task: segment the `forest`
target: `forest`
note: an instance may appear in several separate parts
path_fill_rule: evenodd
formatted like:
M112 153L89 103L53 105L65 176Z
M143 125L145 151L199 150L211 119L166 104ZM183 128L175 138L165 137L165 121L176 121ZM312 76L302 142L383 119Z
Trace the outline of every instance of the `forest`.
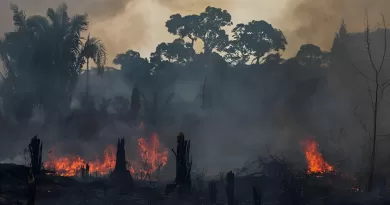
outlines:
M189 15L172 14L165 24L166 30L176 38L171 42L163 42L157 45L154 52L145 57L131 48L116 55L112 62L108 62L105 44L88 32L88 14L69 15L66 3L47 10L46 16L37 15L29 16L16 5L12 4L14 29L4 34L0 41L0 54L4 69L1 77L0 92L1 105L0 126L1 143L12 145L12 140L26 140L36 133L45 141L54 135L59 142L74 139L88 142L105 141L108 135L117 138L141 123L147 125L147 133L158 133L166 146L174 147L176 134L183 131L193 142L194 163L202 167L208 167L212 174L243 166L247 158L267 154L287 156L288 161L302 165L300 141L312 135L320 145L324 156L341 171L367 181L366 189L370 192L375 186L375 177L386 176L389 170L387 145L388 99L386 90L390 82L390 73L387 68L387 30L385 19L379 28L372 28L367 20L364 31L351 33L342 19L335 34L331 51L326 51L313 44L303 44L293 57L285 58L282 53L288 46L288 40L280 29L263 20L255 20L245 23L235 24L229 11L209 6L202 13ZM106 96L103 89L105 81L114 84L122 81L127 94ZM128 127L122 133L111 126L125 123ZM7 156L10 150L0 150L0 156ZM224 156L229 150L234 158Z

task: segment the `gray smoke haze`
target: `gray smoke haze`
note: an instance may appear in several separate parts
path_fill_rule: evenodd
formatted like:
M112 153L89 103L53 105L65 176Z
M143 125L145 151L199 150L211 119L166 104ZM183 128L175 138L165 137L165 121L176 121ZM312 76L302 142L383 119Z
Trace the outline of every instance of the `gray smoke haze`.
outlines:
M301 45L307 43L312 43L318 45L327 50L332 46L333 39L340 26L341 19L344 19L349 32L355 32L364 30L365 14L365 10L368 10L369 20L372 27L378 27L378 22L380 23L381 17L381 13L383 13L388 23L390 23L390 11L387 9L390 5L390 1L384 0L298 0L289 0L286 4L285 9L281 12L282 14L280 18L276 23L286 35L290 49L287 50L287 55L290 56L295 54L297 48Z
M301 44L312 43L319 45L324 49L330 49L334 36L340 25L341 18L345 19L349 31L362 31L364 24L364 11L367 7L373 27L380 18L379 13L383 12L387 20L390 21L390 13L384 9L389 8L390 2L385 0L290 0L259 3L254 1L234 0L226 1L200 0L90 0L86 1L66 0L0 0L0 32L12 31L12 21L9 3L15 3L29 15L45 14L47 7L57 7L62 1L68 4L70 13L88 13L91 21L90 31L92 36L98 37L105 43L110 59L114 58L116 54L131 49L140 51L142 55L147 56L157 44L175 38L166 31L164 24L171 14L176 13L188 14L201 12L208 5L229 9L233 17L233 21L237 23L263 19L269 21L285 33L289 44L286 57L295 55ZM349 136L361 135L361 131L357 129L352 110L359 103L351 103L346 95L349 91L339 91L339 79L330 83L334 89L318 92L310 98L311 104L305 105L309 111L308 125L298 121L285 110L286 103L282 97L267 103L264 96L298 92L278 87L280 81L280 76L264 76L260 79L251 73L243 73L241 77L247 83L260 81L262 86L256 95L240 87L244 83L240 80L230 82L230 95L225 97L230 104L218 110L209 117L202 118L204 114L197 105L175 108L174 113L179 115L177 119L187 121L196 116L202 119L196 128L178 123L161 131L168 148L174 147L177 131L188 133L194 144L194 159L199 167L209 168L210 174L242 166L246 159L267 152L266 145L276 154L285 153L290 156L302 154L295 152L299 146L297 140L322 132L322 137L342 135L340 129L347 129ZM115 122L110 123L100 134L104 141L86 145L66 138L59 128L43 129L41 123L33 122L8 146L15 147L22 147L28 144L27 136L37 132L44 139L46 148L62 139L68 142L61 147L71 147L75 150L66 151L82 154L90 152L85 147L101 152L106 143L113 141L119 136L138 136L132 125L127 125ZM120 76L112 77L106 75L102 78L95 76L91 79L91 92L97 98L121 95L129 98L131 89L121 80ZM176 86L176 98L191 101L195 98L203 82L203 75L189 83L179 80ZM357 155L360 149L358 145L347 150L348 155ZM81 78L75 94L80 94L83 90L85 81ZM305 80L309 78L308 73L297 73L296 79ZM339 147L345 147L358 140L348 140L338 144ZM261 113L261 120L253 116ZM225 111L230 106L236 110ZM323 89L328 85L321 84ZM4 151L0 155L9 154ZM353 163L359 162L357 157Z

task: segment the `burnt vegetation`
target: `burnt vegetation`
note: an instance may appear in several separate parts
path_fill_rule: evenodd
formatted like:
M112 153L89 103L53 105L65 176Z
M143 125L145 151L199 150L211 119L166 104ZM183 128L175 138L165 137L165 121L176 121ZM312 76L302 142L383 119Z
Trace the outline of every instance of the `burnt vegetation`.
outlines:
M223 204L234 205L243 204L322 205L339 204L388 204L389 189L386 183L388 176L387 145L388 99L386 91L390 83L387 59L387 27L384 19L381 28L373 29L367 20L364 32L349 33L343 20L335 36L331 51L325 51L313 44L302 45L294 57L285 59L281 56L288 44L283 32L266 21L256 20L246 23L234 24L228 11L208 6L201 14L186 15L174 14L166 22L167 31L177 38L173 41L159 43L149 57L142 57L140 53L132 49L116 55L112 62L120 69L106 67L107 55L104 43L88 33L88 14L70 16L66 4L61 4L56 9L48 8L46 16L28 16L15 5L11 5L15 30L5 33L0 42L0 57L5 69L0 82L1 113L0 118L0 135L24 139L33 130L42 133L53 130L63 138L76 138L87 143L102 139L101 132L113 122L120 122L137 126L144 123L148 126L146 132L157 132L165 137L167 144L176 140L176 147L169 156L169 160L176 169L170 179L160 179L160 173L148 173L141 179L132 176L125 153L125 138L118 139L114 169L107 177L90 174L91 165L87 163L80 167L81 178L56 176L56 170L46 170L43 165L45 149L42 144L43 138L33 137L28 147L28 166L0 163L0 204L147 204L151 205L168 204ZM200 173L193 167L204 155L197 158L206 147L207 142L192 144L193 136L200 133L202 122L219 121L223 126L215 126L216 131L227 129L222 135L234 129L223 123L226 118L237 119L242 124L252 121L254 126L271 127L276 130L290 129L291 135L316 135L320 143L345 145L345 149L324 151L324 155L332 159L330 164L320 165L317 171L310 170L310 165L324 158L312 155L316 150L305 151L307 163L302 167L291 158L267 150L266 158L259 158L237 170L224 170L217 176ZM114 75L120 76L129 92L127 96L97 97L92 78L110 79ZM177 91L186 84L197 84L196 93L189 100ZM259 151L254 155L261 155L265 146L258 146ZM37 112L41 118L42 124L36 125ZM197 44L203 44L202 51L195 50ZM352 141L356 149L346 150ZM151 174L159 174L153 181ZM5 139L3 146L9 145ZM225 140L217 140L221 145Z

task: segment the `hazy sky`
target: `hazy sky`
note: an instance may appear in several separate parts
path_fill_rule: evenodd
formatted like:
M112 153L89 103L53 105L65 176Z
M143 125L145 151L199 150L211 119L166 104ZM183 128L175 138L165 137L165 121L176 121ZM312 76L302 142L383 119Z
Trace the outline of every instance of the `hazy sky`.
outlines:
M96 36L103 40L107 48L110 63L117 53L124 52L128 49L133 49L138 51L145 57L150 54L158 43L171 40L175 38L166 31L165 23L171 14L178 13L188 14L201 12L209 5L226 9L232 14L234 23L240 23L252 20L266 20L284 32L289 44L286 52L287 56L294 55L301 44L306 43L314 43L328 50L331 45L333 37L339 26L342 17L345 17L348 27L352 30L363 27L364 9L368 9L372 15L372 19L378 20L379 12L384 8L388 8L390 1L386 0L267 0L80 0L0 0L0 32L10 31L12 27L12 17L7 5L11 2L16 3L22 9L26 10L28 15L35 14L45 14L47 7L56 7L59 3L64 2L68 4L70 13L89 13L91 22L90 31L92 36Z

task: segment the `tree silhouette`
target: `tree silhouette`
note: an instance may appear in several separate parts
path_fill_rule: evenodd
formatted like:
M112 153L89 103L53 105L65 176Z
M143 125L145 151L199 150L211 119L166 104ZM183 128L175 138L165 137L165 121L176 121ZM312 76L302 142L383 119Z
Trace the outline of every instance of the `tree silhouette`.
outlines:
M73 91L82 67L87 56L92 57L100 65L104 64L104 57L98 60L97 56L87 52L82 41L81 32L86 31L88 27L87 14L77 15L69 17L66 4L62 4L55 9L49 8L47 11L47 18L40 16L32 16L28 18L16 5L12 4L11 7L15 28L13 32L9 32L5 34L5 38L1 41L0 46L1 58L4 63L7 74L5 78L6 83L11 86L6 86L8 90L1 93L11 95L10 98L3 96L6 100L20 98L16 96L32 95L33 97L29 102L25 102L33 107L37 105L42 105L46 117L54 116L69 106ZM86 46L90 48L97 45L93 44L100 41L91 41L92 37ZM10 105L9 109L13 110L17 108L6 102L5 105Z
M204 53L208 55L215 50L222 51L227 45L228 40L228 36L223 28L223 27L232 25L231 19L231 15L225 10L219 8L211 7L207 7L204 12L199 15L191 15L182 17L182 16L178 14L172 15L168 21L166 22L166 26L169 32L175 35L178 35L182 38L188 37L191 41L192 46L197 39L202 39L204 46Z
M97 70L99 75L102 75L104 71L104 66L106 62L106 51L104 46L101 41L96 38L90 38L89 34L86 41L85 41L83 49L81 51L81 58L85 58L86 60L86 68L87 66L86 75L87 80L86 83L86 96L89 97L89 70L90 72L89 65L89 59L93 60L97 66Z
M145 58L141 58L140 53L136 51L132 50L128 50L126 53L118 54L114 60L113 59L113 64L120 65L121 69L124 73L125 77L134 85L136 84L139 85L143 83L149 76L150 78L151 70L151 64L149 64L149 61Z
M326 65L329 63L330 59L330 54L325 52L321 51L320 47L317 46L312 44L304 44L306 45L302 45L296 55L296 58L301 65L308 66L313 66L317 67Z
M176 14L169 17L171 18L166 23L166 27L168 28L168 32L173 34L175 35L179 35L181 39L188 38L189 38L191 42L192 48L196 39L197 41L198 35L197 36L199 21L200 19L198 15L190 15L182 17L180 14Z
M152 64L156 65L162 62L174 63L182 65L184 65L189 62L192 61L195 55L195 52L190 43L184 43L186 42L182 39L177 39L170 43L162 43L157 46L156 51L151 54L150 60Z
M273 51L285 50L285 46L287 43L286 38L280 30L276 29L270 24L265 21L252 21L247 24L238 24L233 30L233 48L234 48L240 51L241 55L245 57L244 60L246 60L247 56L252 56L256 60L256 64L260 64L260 58L264 56L267 53Z
M130 107L135 119L137 119L139 111L140 111L141 105L141 98L139 89L135 86L132 91L131 99L130 103Z

